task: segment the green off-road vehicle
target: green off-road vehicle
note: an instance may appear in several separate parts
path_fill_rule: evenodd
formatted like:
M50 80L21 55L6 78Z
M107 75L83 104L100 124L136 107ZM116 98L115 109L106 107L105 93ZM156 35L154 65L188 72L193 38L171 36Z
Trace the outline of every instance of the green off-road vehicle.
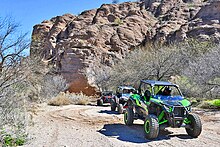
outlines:
M144 121L144 131L146 135L146 138L151 139L157 138L159 133L159 129L164 129L167 127L171 127L176 128L185 127L186 131L188 135L194 138L198 137L202 130L202 126L201 121L198 115L191 113L191 103L183 97L183 96L177 85L173 84L169 82L158 81L148 80L141 80L140 87L139 85L138 93L131 95L127 102L127 106L126 111L124 115L124 121L126 125L132 125L135 119L140 119Z

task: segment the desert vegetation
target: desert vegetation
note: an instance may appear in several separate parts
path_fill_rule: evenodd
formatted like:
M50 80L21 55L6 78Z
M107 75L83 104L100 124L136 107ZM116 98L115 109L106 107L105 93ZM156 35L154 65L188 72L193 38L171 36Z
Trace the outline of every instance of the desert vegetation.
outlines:
M51 99L48 101L48 105L57 106L68 105L72 104L83 105L87 105L89 103L90 99L91 98L87 96L82 93L73 93L65 92L67 93L62 92L60 93L55 97Z
M27 57L27 49L29 49L29 41L27 38L27 34L21 34L19 30L19 25L10 17L0 18L0 130L0 146L12 146L23 145L27 138L26 128L30 119L29 118L28 110L29 110L30 103L37 102L43 102L50 98L55 97L60 91L64 91L67 87L66 81L61 77L63 76L53 74L53 68L45 68L44 64L40 62L40 57Z
M107 68L98 74L94 74L96 77L95 83L100 83L101 89L111 89L119 85L133 85L137 86L140 79L144 79L165 80L171 81L179 85L183 92L186 97L195 98L215 99L219 98L220 94L220 87L219 83L220 75L219 71L220 71L219 59L220 55L219 45L214 43L210 41L205 41L203 42L193 39L188 40L188 41L180 43L175 43L167 45L161 45L149 44L144 47L135 48L133 52L132 50L126 57L116 64L111 68ZM94 73L97 73L95 69L94 68Z

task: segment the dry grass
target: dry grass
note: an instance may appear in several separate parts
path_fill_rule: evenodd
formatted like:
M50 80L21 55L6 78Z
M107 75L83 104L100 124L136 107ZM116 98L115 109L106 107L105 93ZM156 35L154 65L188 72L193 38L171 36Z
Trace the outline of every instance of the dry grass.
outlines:
M59 95L54 98L52 98L52 99L48 101L48 105L57 106L68 105L72 104L85 105L89 104L90 100L89 100L90 98L82 93L78 93L80 94L65 92L67 93L61 92Z
M89 100L87 99L81 99L75 104L82 105L88 105L89 104Z
M52 99L48 101L48 105L56 106L69 105L73 103L71 99L64 94L66 93L60 93L57 97L53 98Z

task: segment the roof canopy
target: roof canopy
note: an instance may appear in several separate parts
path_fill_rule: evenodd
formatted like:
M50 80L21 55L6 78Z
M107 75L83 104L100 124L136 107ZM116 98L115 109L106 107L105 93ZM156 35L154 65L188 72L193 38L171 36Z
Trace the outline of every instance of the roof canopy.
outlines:
M136 89L134 87L130 86L118 86L118 88L123 89Z
M177 85L170 82L165 81L161 81L149 80L141 80L141 82L148 84L150 84L152 86L158 85L163 86L174 86L179 87Z

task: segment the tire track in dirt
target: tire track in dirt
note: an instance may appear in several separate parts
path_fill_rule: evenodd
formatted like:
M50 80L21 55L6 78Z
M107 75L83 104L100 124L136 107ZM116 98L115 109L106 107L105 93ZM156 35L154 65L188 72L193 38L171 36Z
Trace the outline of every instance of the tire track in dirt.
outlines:
M201 118L203 126L203 130L201 135L197 138L192 138L188 136L184 128L176 129L172 128L168 128L168 130L160 131L160 134L158 138L152 141L148 140L144 137L143 128L143 121L135 121L133 126L128 126L124 125L123 120L123 115L119 115L111 111L110 112L110 107L82 106L70 105L72 106L56 107L44 106L40 112L36 115L34 120L36 125L32 127L32 133L36 138L29 144L25 146L45 147L76 146L96 146L98 147L103 145L108 147L113 146L152 146L176 146L180 147L193 146L198 147L202 146L206 147L218 147L220 143L220 115L219 111L213 111L215 112L200 110L195 110L195 113L199 114Z
M77 123L83 125L88 125L93 126L98 125L98 126L102 124L111 123L119 123L123 119L116 117L111 118L113 117L102 116L98 117L97 115L91 114L88 112L86 111L91 110L88 108L80 108L75 110L71 109L57 110L58 111L49 112L48 115L53 119L63 121L71 121L75 123Z

